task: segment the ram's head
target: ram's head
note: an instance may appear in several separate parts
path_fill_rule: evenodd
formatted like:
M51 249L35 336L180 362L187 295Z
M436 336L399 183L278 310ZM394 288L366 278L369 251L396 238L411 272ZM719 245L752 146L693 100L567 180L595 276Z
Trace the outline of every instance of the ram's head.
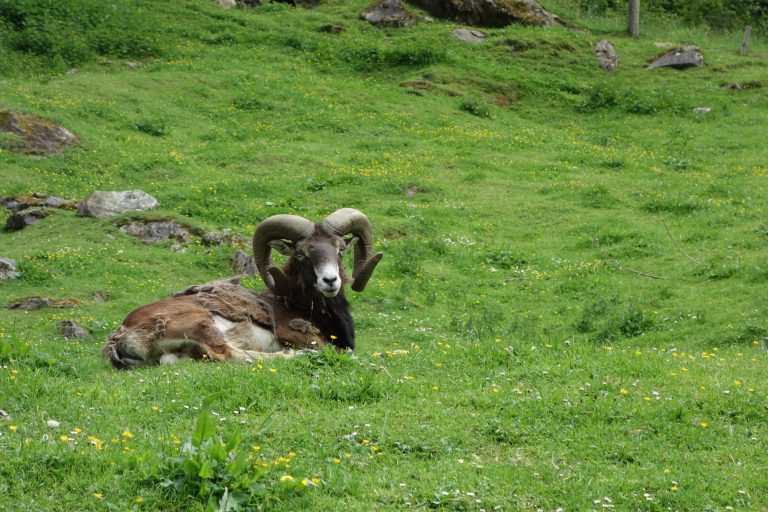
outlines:
M352 208L341 208L320 222L314 223L300 216L284 214L269 217L259 224L254 235L253 248L255 263L264 282L273 293L280 296L290 295L299 287L305 291L310 286L326 297L334 297L340 292L347 277L341 260L348 246L354 246L354 264L351 287L355 292L363 291L376 266L383 257L382 253L372 253L373 240L370 222L364 214ZM272 248L289 257L282 269L275 266L271 256Z

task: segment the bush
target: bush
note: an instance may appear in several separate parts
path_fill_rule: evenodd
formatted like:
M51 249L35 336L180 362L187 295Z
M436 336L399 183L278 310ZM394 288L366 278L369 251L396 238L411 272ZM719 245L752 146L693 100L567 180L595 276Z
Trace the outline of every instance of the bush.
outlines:
M741 28L746 24L751 24L756 27L758 31L765 33L768 28L768 1L764 0L644 0L640 8L646 13L667 13L680 18L683 22L693 25L706 25L719 30L732 30ZM589 14L602 15L609 13L623 13L627 11L627 0L579 0L578 4L582 11Z

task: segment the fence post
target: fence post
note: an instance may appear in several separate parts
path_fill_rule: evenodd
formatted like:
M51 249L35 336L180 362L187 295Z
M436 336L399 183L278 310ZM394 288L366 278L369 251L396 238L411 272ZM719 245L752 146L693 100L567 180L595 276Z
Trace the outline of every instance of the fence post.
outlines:
M751 35L752 27L750 26L745 26L743 37L743 40L740 52L740 55L745 56L748 54L749 47L749 43Z
M629 0L629 5L628 28L629 35L634 38L638 38L640 31L640 0Z

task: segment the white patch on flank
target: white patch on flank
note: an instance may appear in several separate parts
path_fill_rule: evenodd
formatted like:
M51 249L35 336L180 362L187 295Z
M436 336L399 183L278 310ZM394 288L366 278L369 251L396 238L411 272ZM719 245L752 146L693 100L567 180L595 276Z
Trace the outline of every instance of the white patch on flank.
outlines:
M216 328L218 328L223 334L230 329L235 326L235 323L228 320L227 319L217 315L213 315L214 324Z

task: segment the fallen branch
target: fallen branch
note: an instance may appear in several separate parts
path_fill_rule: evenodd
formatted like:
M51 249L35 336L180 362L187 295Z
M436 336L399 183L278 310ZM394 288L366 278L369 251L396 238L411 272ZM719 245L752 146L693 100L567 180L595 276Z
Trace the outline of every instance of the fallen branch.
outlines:
M662 224L663 224L670 239L680 253L691 261L698 265L702 265L699 261L687 254L682 248L678 242L674 239L668 226L664 219L661 219Z
M593 244L601 253L607 262L622 270L653 279L669 279L663 276L659 276L636 270L630 268L623 265L619 262L613 258L609 257L600 245L598 238L594 237L593 240Z

